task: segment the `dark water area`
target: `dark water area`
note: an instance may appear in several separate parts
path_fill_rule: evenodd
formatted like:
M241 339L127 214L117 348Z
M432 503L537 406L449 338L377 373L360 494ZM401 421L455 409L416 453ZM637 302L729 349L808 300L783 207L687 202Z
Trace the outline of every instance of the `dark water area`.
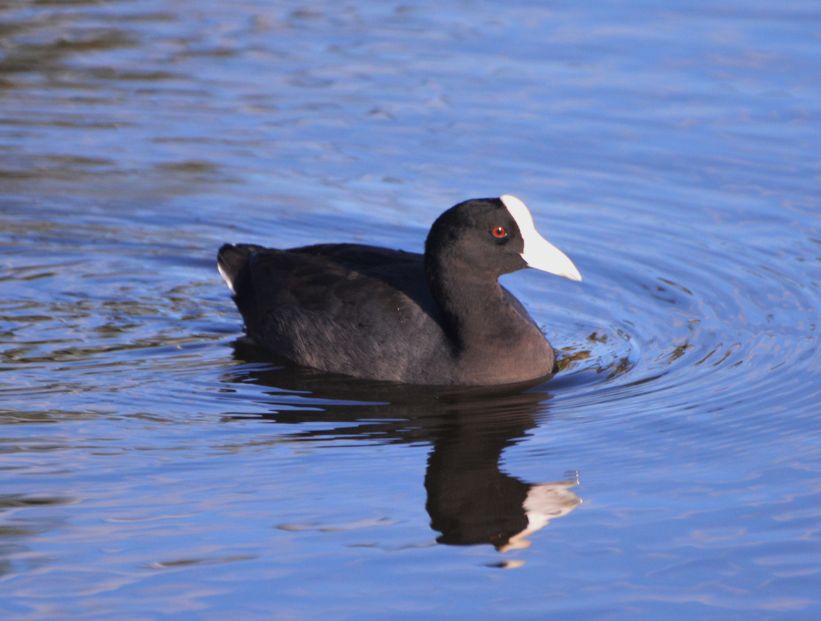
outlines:
M821 9L817 2L514 2L501 3L94 2L0 2L0 614L5 619L430 619L820 619L821 611L821 362L818 331L821 266ZM241 343L242 322L214 266L220 243L243 241L279 246L349 240L419 251L431 220L456 201L514 193L528 203L542 232L569 255L585 277L581 284L526 270L503 278L562 353L562 373L537 386L463 391L385 385L292 368Z

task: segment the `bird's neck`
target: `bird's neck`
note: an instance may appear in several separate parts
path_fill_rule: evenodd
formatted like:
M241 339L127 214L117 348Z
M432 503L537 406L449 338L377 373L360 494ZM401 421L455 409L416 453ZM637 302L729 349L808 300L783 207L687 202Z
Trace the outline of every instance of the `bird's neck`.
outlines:
M490 344L496 341L510 324L512 308L495 276L474 273L470 265L458 265L458 259L448 262L426 258L425 266L429 288L441 311L447 336L451 339L458 353L468 349L471 343L481 343Z
M441 312L443 330L451 345L454 363L472 383L510 383L523 380L522 368L527 369L533 378L549 375L553 370L554 352L539 328L501 286L495 276L478 273L468 265L460 265L455 262L444 262L426 258L426 270L429 288Z

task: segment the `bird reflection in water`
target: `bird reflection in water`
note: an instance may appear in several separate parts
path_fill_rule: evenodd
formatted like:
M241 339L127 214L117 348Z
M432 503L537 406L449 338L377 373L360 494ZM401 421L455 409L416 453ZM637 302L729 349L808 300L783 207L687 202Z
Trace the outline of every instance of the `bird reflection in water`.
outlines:
M527 437L528 431L547 418L549 394L541 386L521 385L489 389L442 389L365 381L269 362L271 358L241 340L235 343L235 358L244 363L234 368L225 382L252 383L270 388L271 411L254 416L279 423L300 424L321 422L328 426L320 429L313 427L289 435L289 439L302 440L341 437L391 443L429 443L433 446L428 458L424 484L427 494L426 508L432 529L438 532L437 542L450 545L491 544L501 553L530 547L529 536L548 525L550 521L572 512L582 501L571 489L579 483L577 473L555 482L528 483L503 471L500 464L503 451ZM311 411L290 409L277 411L278 397L292 397L297 390ZM494 566L510 568L522 565L521 560L502 560ZM245 415L225 419L249 418ZM311 406L312 399L321 402Z

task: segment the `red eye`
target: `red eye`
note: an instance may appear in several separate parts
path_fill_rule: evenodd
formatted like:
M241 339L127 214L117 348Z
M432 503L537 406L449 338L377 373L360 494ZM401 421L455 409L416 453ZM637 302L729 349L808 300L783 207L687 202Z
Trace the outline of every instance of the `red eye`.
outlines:
M496 238L500 239L504 238L508 236L508 232L504 227L500 226L496 226L491 230L491 234Z

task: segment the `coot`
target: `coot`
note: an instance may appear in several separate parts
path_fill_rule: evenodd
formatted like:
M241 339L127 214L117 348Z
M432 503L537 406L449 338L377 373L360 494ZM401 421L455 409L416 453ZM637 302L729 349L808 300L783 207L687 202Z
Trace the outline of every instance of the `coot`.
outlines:
M473 199L455 205L439 216L427 236L424 255L360 244L323 244L283 250L248 244L223 245L218 252L218 268L243 316L247 334L263 348L301 365L362 378L426 385L493 385L523 382L551 376L554 366L554 351L520 302L498 283L499 276L528 266L578 281L582 278L570 259L537 232L530 211L520 199L506 194L498 198Z

